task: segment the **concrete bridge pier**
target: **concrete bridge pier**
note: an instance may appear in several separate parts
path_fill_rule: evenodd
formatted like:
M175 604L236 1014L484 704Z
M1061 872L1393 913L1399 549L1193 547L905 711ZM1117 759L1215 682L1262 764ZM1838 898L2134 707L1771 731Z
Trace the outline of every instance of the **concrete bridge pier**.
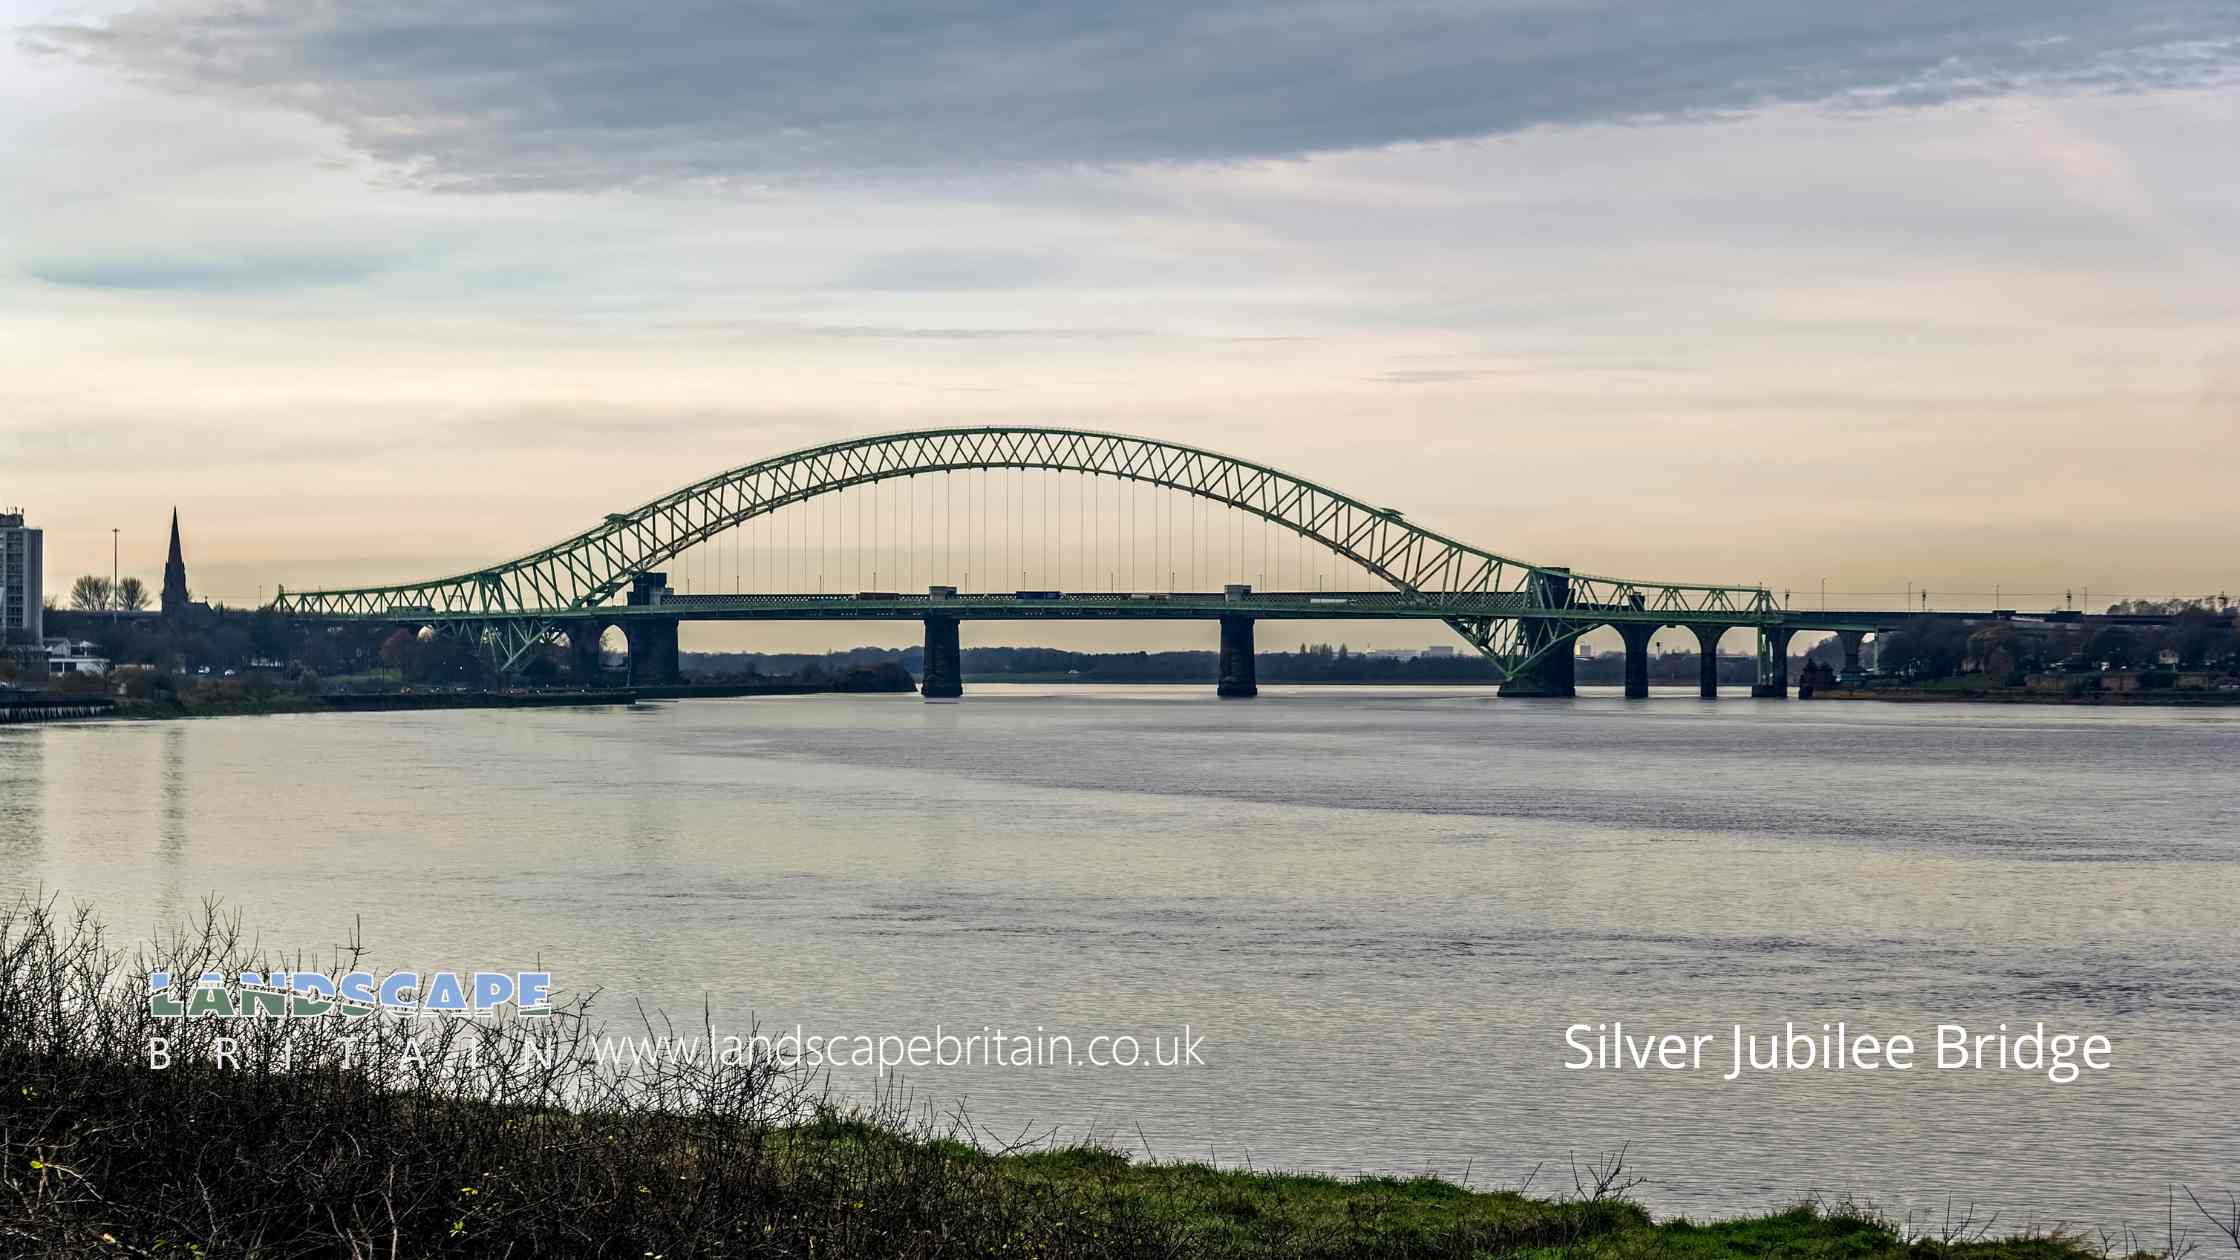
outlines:
M1767 626L1759 629L1757 679L1752 689L1752 696L1758 698L1787 698L1787 664L1789 643L1796 631L1791 628Z
M1534 619L1524 622L1523 633L1527 646L1535 650L1547 647L1547 652L1528 673L1512 676L1502 683L1497 694L1502 697L1575 697L1575 633L1562 633L1550 622ZM1535 592L1542 604L1549 608L1568 608L1570 604L1569 569L1550 567L1534 574Z
M920 693L925 700L961 698L961 655L958 620L953 616L929 616L924 619L925 640Z
M571 673L579 683L599 680L604 672L601 657L601 642L605 626L593 618L571 622L567 627Z
M1224 698L1248 698L1257 696L1254 630L1254 618L1241 615L1223 615L1220 620L1220 644L1217 695Z
M1622 623L1614 626L1623 639L1626 653L1624 680L1624 695L1630 699L1648 698L1649 690L1649 644L1658 626L1640 623Z
M1840 630L1835 633L1841 646L1842 656L1841 675L1848 678L1861 672L1860 656L1865 631L1857 630Z
M1699 694L1701 698L1716 699L1719 693L1720 680L1718 671L1717 648L1721 639L1730 627L1695 625L1693 629L1699 644Z
M1576 695L1575 636L1566 636L1552 647L1547 655L1525 673L1512 676L1500 685L1497 695L1506 698L1572 697ZM1527 630L1528 637L1535 632Z
M671 685L682 681L679 642L679 618L657 618L634 618L623 628L628 642L631 683L649 685Z

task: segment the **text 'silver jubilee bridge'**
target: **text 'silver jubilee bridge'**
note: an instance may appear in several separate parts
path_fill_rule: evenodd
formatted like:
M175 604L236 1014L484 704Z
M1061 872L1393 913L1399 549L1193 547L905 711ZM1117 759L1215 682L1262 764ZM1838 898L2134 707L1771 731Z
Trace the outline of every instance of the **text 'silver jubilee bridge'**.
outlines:
M474 641L507 673L562 644L579 671L597 671L602 637L619 628L638 682L676 680L680 623L689 620L921 620L925 631L922 691L929 699L960 695L959 623L964 620L1197 619L1219 622L1221 695L1254 695L1253 632L1257 620L1412 619L1441 621L1498 671L1503 696L1572 695L1575 638L1602 625L1616 629L1627 646L1627 694L1646 695L1649 639L1661 626L1687 627L1699 635L1702 695L1717 694L1716 646L1730 630L1754 629L1759 653L1755 695L1785 696L1789 638L1799 630L1835 630L1853 667L1862 635L1904 620L1894 612L1788 611L1763 587L1602 577L1510 558L1434 532L1402 515L1270 466L1164 440L1062 428L982 425L858 437L759 460L700 480L543 549L491 567L425 582L280 592L274 609L302 622L421 628Z

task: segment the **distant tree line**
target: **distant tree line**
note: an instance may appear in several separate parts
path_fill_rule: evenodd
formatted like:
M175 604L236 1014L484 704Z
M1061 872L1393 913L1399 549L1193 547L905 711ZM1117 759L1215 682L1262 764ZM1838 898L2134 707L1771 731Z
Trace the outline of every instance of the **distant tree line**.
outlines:
M2174 615L2177 620L2160 626L2013 621L1968 624L1935 618L1918 618L1882 638L1877 661L1877 670L1922 678L1941 678L1980 674L2001 685L2019 685L2030 673L2157 669L2169 653L2171 667L2182 670L2240 669L2240 643L2231 613L2203 600L2176 607L2122 607L2123 612Z
M1210 683L1219 671L1216 651L1083 652L1041 647L1002 646L963 649L961 665L966 677L1009 677L1114 683ZM1494 684L1500 679L1491 662L1472 652L1405 658L1367 655L1342 644L1300 645L1296 651L1255 653L1257 676L1263 683ZM861 647L822 654L756 653L684 653L684 667L687 673L714 678L749 674L801 675L820 670L834 672L891 662L922 676L922 650ZM1693 685L1698 679L1697 653L1686 651L1652 654L1649 671L1653 682ZM1580 683L1616 685L1623 682L1624 664L1622 653L1578 660L1575 672ZM1721 657L1722 681L1745 684L1754 676L1753 660Z
M82 575L74 581L70 590L70 607L72 611L91 612L111 611L138 612L150 607L151 599L144 582L136 577L126 577L116 581L94 575Z
M48 633L93 642L98 653L116 665L149 665L162 670L195 673L205 668L220 674L229 669L246 674L259 661L282 663L288 673L307 668L326 675L378 668L379 631L304 627L268 610L238 610L219 606L175 618L120 619L78 614L112 609L77 609L50 613L47 622Z

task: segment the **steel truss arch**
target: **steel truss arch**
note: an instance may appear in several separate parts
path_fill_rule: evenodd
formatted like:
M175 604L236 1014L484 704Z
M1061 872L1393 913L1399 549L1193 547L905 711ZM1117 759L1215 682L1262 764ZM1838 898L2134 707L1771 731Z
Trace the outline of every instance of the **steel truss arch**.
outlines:
M1137 481L1205 498L1296 533L1431 606L1453 597L1503 595L1513 599L1513 616L1455 616L1448 623L1508 678L1589 629L1612 619L1730 615L1738 622L1765 617L1774 608L1770 593L1761 587L1639 581L1573 573L1561 567L1530 564L1462 543L1359 499L1267 465L1183 444L1116 433L1042 426L972 426L893 432L826 444L751 463L696 481L551 546L488 568L425 582L278 593L274 609L299 616L478 624L493 655L509 670L566 622L603 607L636 576L737 525L822 495L892 479L983 469L1067 471Z

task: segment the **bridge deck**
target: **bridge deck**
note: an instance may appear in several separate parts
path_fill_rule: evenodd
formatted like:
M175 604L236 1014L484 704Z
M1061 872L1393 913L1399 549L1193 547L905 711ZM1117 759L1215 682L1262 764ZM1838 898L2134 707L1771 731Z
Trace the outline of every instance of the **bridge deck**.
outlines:
M1746 609L1711 610L1578 604L1558 611L1534 607L1529 597L1517 592L1407 594L1399 591L1342 591L1254 592L1233 596L1220 592L1034 592L962 593L944 596L887 592L812 594L667 595L656 605L605 605L592 610L544 609L515 614L442 612L405 604L365 614L296 614L306 620L425 623L523 616L558 622L592 615L603 619L674 618L696 621L755 620L913 620L932 615L971 620L1109 619L1114 620L1213 619L1230 615L1289 620L1507 618L1686 625L1777 626L1795 629L1868 630L1893 627L1919 615L1889 610L1786 610L1765 614ZM1927 615L1970 621L1992 619L1993 611L1937 611Z
M1234 614L1291 619L1440 618L1471 616L1515 616L1526 611L1527 598L1513 592L1424 597L1389 591L1343 591L1339 592L1258 592L1232 597L1220 592L1152 592L962 593L951 596L875 592L829 595L670 595L644 611L697 619L912 618L937 615L968 619L1208 619Z

